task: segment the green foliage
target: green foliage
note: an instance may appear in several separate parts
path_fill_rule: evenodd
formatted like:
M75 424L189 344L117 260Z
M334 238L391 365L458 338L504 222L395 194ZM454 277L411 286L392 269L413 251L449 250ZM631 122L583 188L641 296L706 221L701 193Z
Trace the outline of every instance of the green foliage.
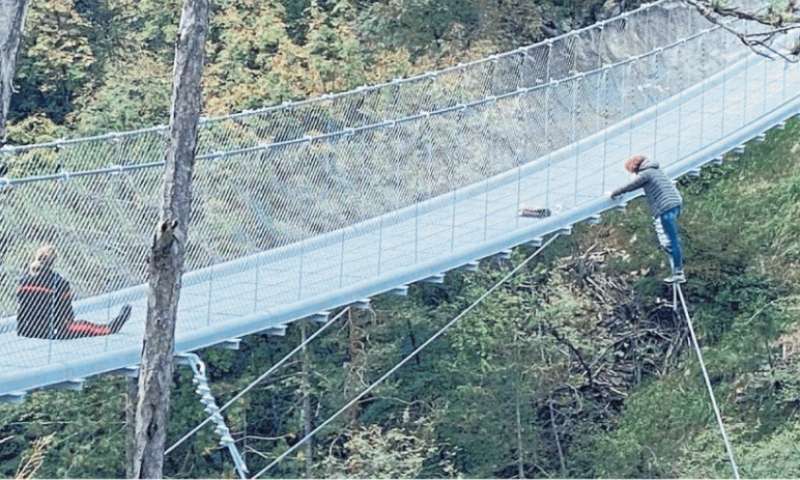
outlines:
M88 95L81 99L83 106L75 118L78 128L83 132L90 134L104 133L110 131L121 131L168 123L169 117L171 90L170 72L167 65L148 53L144 53L131 62L125 63L117 61L110 62L106 67L104 83ZM144 77L137 72L148 72Z
M800 237L785 233L795 225L793 214L799 205L794 186L798 181L800 125L795 120L783 131L773 132L766 143L752 145L736 163L716 168L696 181L683 183L687 206L682 225L687 240L689 283L686 290L711 376L744 475L759 477L797 476L798 470L792 439L798 435L798 364L794 356L786 357L786 343L796 336L798 325L794 311L798 306L796 278L793 253L800 244ZM579 476L662 477L717 477L731 474L695 361L686 356L685 366L667 377L652 382L629 397L616 427L609 432L598 431L583 437L573 452L580 468L574 473ZM636 219L625 219L622 229L630 235L639 234L649 227L638 211ZM638 265L657 269L657 259L641 258Z
M557 33L592 22L607 14L599 1L572 2L570 9L559 5L480 0L433 2L428 0L356 2L352 0L223 0L212 5L204 89L206 114L219 114L342 90L420 72L540 40L548 33ZM163 2L152 0L47 0L32 3L15 81L19 91L11 101L11 125L41 114L70 135L136 127L165 121L174 44L181 4L178 0ZM10 140L19 144L45 140L46 136L15 135Z
M704 390L697 377L693 377L693 385L687 388L679 375L672 380L653 383L644 387L626 401L620 422L611 433L590 437L596 439L587 446L579 446L574 453L586 470L576 474L581 476L651 478L680 476L679 472L672 470L671 461L678 446L682 445L702 428L714 428L706 400L703 396ZM680 373L687 377L696 373L690 369ZM584 453L589 459L579 459Z
M470 34L470 28L478 24L480 15L476 2L471 1L449 0L445 1L425 0L404 1L398 0L376 1L362 13L362 24L367 35L380 49L407 49L415 57L434 52L443 45L452 45L455 49L467 46L465 37Z
M125 475L124 460L125 456L124 439L125 427L121 379L101 379L92 381L85 392L35 392L21 407L5 406L0 407L1 437L12 437L10 441L0 445L0 476L8 478L14 476L19 462L37 439L53 435L52 443L46 450L44 463L37 475L42 478L78 478L97 477L118 478Z
M630 304L603 305L578 276L559 268L559 257L582 255L591 244L617 248L622 254L607 258L601 274L628 288L648 306L668 294L658 277L667 267L652 238L650 219L639 207L613 217L612 226L578 230L573 238L562 241L361 402L351 418L337 420L315 439L312 473L322 476L381 477L514 477L521 468L526 476L627 477L727 476L729 471L695 359L685 351L665 370L638 383L615 376L623 401L594 396L575 352L609 370L633 368L628 355L636 348L617 344L599 319L613 318ZM800 344L797 331L800 191L800 124L796 121L725 166L706 171L700 179L681 182L688 203L681 224L687 243L689 283L686 289L716 391L746 476L798 476L800 365L788 346ZM390 79L537 40L544 35L587 23L604 13L599 2L404 1L294 0L224 0L214 3L205 77L205 111L224 113ZM33 1L12 106L11 140L18 144L151 125L168 120L171 65L180 1L143 0ZM368 382L378 377L471 303L508 270L498 262L480 275L450 274L444 287L414 286L408 299L378 299L373 314L350 319L315 341L309 351L312 374L304 379L299 359L275 374L226 412L226 419L254 471L285 450L302 435L302 393L308 390L315 424L328 417ZM99 379L82 392L39 392L20 406L0 406L0 476L12 476L36 440L53 435L39 477L121 477L124 472L123 380ZM267 211L279 206L286 189L303 192L319 212L317 224L302 227L323 232L338 221L331 206L313 200L325 195L303 183L314 173L309 157L326 158L325 145L311 145L301 156L259 156L208 164L195 188L209 201L196 207L197 223L205 229L235 234L238 228L256 228L265 245L212 245L233 255L309 233L279 220L259 218L245 222L228 216L232 203L243 201L234 187L264 176L279 176L285 183L249 201ZM212 389L221 405L299 342L298 328L292 326L286 338L248 337L241 352L201 351L209 364ZM167 457L167 473L177 478L233 476L232 463L208 427ZM357 170L368 155L381 155L365 148L350 164L326 165L330 191L352 191L352 215L373 199L360 196L359 181L413 174L427 159L407 157L409 168L398 171L390 164L346 184L336 172ZM186 370L177 371L168 439L174 440L205 418ZM79 152L66 149L56 155L19 156L12 173L51 172L78 159ZM211 146L234 133L247 143L256 129L272 125L221 123L206 132ZM430 121L431 132L480 129L484 118ZM103 250L86 259L85 270L114 282ZM305 458L295 455L275 470L277 476L303 476ZM4 254L4 265L22 266L33 245L19 244ZM140 176L101 188L129 188L157 184ZM111 217L94 225L100 236L120 230ZM133 201L127 215L153 216L152 208ZM402 147L378 133L368 140L390 150ZM36 195L56 199L67 186L48 186ZM65 222L81 222L82 209L59 211ZM459 173L466 177L484 166L461 161ZM429 166L432 179L451 172L445 163ZM461 95L422 87L414 96ZM155 134L136 146L144 151L163 140ZM0 280L9 293L14 279L4 271ZM565 471L561 470L555 435L564 454ZM85 258L86 252L64 251L64 255ZM373 98L377 107L393 98ZM3 199L14 206L14 191Z
M42 113L36 113L28 116L22 120L13 124L9 125L8 136L11 142L22 144L51 141L60 137L63 130L48 117Z
M76 0L48 0L40 2L31 2L26 23L28 27L17 68L16 84L20 87L12 99L13 109L10 119L20 120L29 115L43 113L57 123L62 123L71 112L76 98L90 91L93 84L92 68L95 58L89 38L93 26L76 10Z
M424 418L414 422L414 430L409 432L401 428L391 428L385 431L375 424L357 429L348 433L348 439L341 448L347 453L341 457L330 455L323 460L321 467L325 477L344 478L411 478L418 477L426 461L439 450L434 444L432 424ZM444 461L443 465L445 472L452 474L452 468ZM298 460L303 460L302 456L298 455ZM406 418L408 422L408 412Z

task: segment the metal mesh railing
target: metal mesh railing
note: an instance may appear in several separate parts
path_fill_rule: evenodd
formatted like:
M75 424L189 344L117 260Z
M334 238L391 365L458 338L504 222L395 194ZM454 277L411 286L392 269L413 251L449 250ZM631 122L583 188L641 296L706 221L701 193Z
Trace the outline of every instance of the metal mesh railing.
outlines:
M702 17L678 3L661 0L609 20L547 41L494 56L409 78L363 87L350 91L272 107L204 120L200 130L199 153L204 155L224 151L292 140L371 125L379 122L442 109L568 77L649 52L709 27ZM64 139L37 145L8 146L0 150L0 154L11 157L14 176L49 175L61 170L74 171L111 168L123 165L139 165L162 161L164 148L167 141L166 127L153 127L135 131L72 139Z
M624 179L618 162L631 153L645 153L666 166L724 137L798 95L798 69L755 57L730 35L678 3L661 1L607 22L547 42L450 69L332 96L204 121L202 126L190 238L187 248L187 274L181 300L179 334L317 296L489 240L521 226L515 211L523 204L534 204L559 214L595 199ZM9 188L0 193L0 256L0 308L7 316L16 313L18 277L39 245L49 243L60 251L56 269L70 281L77 300L76 315L102 325L114 319L123 303L133 303L134 318L121 334L85 345L93 351L109 351L141 338L144 304L145 257L159 208L165 132L161 127L134 132L3 149L3 157L13 169ZM75 348L60 342L31 345L0 335L0 349L10 366L57 362ZM42 326L35 337L50 338L52 328Z

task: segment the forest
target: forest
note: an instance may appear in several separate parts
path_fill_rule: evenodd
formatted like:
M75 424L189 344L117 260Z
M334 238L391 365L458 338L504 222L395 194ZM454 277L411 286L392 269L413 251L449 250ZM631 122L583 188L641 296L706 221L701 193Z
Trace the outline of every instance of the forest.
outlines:
M443 478L730 477L729 467L686 326L670 307L671 290L660 281L668 266L656 247L646 206L637 204L593 226L582 225L555 243L448 333L269 474L281 478ZM715 390L744 477L800 477L800 223L800 122L797 118L697 177L679 181L687 207L680 223L687 243L687 297ZM499 0L221 0L213 2L204 81L204 116L236 112L413 75L539 41L637 7L637 3L589 0L522 2ZM172 60L180 4L178 0L32 0L11 103L8 143L23 144L165 124L168 119ZM479 272L453 272L442 285L417 284L403 298L378 296L368 310L356 310L227 411L226 421L249 465L264 465L302 437L304 429L326 418L482 294L533 250L524 246L507 259L487 261ZM128 378L93 378L82 392L39 391L19 405L0 405L0 476L10 478L117 478L126 476L130 419L126 417ZM197 353L208 363L211 389L222 405L319 326L302 320L289 326L285 337L251 335L234 351L212 348ZM234 478L233 462L209 426L167 456L164 475L175 478ZM175 369L168 439L169 444L205 418L187 368Z

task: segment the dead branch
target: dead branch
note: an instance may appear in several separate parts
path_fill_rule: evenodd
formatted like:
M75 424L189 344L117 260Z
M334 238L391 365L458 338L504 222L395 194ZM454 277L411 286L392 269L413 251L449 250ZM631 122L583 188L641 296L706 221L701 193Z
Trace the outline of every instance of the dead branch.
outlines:
M593 387L594 382L591 368L589 366L585 361L580 351L567 339L558 333L557 329L548 324L546 326L549 333L560 343L566 346L577 358L586 375L590 387Z
M791 63L798 63L800 54L800 38L790 51L784 53L770 44L778 35L788 33L794 30L800 30L800 14L796 0L790 1L784 10L777 11L770 7L763 12L748 12L738 7L726 5L712 0L682 0L687 4L695 9L709 21L735 36L746 46L755 53L770 59L780 58ZM733 27L729 19L741 20L746 23L755 24L768 28L767 30L755 32L743 32Z
M15 475L15 479L29 479L34 477L43 464L45 456L55 436L54 433L40 438L33 442L30 453L25 456L24 461L21 462Z

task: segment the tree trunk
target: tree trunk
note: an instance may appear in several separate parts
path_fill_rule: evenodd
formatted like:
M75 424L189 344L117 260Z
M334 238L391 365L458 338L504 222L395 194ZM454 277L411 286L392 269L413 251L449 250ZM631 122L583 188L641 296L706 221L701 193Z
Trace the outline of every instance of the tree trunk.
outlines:
M199 117L201 106L201 82L204 59L204 47L208 24L209 0L184 0L174 63L172 105L170 120L170 143L166 157L160 225L154 237L148 262L149 294L144 346L139 378L139 396L136 415L134 478L161 478L162 474L173 366L175 323L180 290L192 197L192 184Z
M520 330L515 330L513 339L514 345L513 363L515 368L514 383L513 388L514 392L516 429L517 453L517 473L519 479L525 479L525 470L522 417L521 412L521 394L520 389L523 381L522 362L519 345L520 339Z
M559 459L560 469L560 474L562 478L566 478L566 466L563 452L557 428L555 420L554 411L553 407L552 400L548 401L551 426L555 441L557 449Z
M520 397L518 388L515 385L515 404L516 424L517 456L517 461L518 479L525 479L524 454L524 450L522 430L522 426L520 402Z
M362 377L364 372L365 362L363 320L364 312L358 309L351 309L348 313L349 321L348 346L349 366L347 370L344 388L344 395L347 400L359 394L364 386L362 381ZM344 415L349 425L356 426L360 412L360 408L358 402L346 411Z
M6 128L6 121L9 109L12 92L13 79L15 74L16 62L28 6L28 0L0 0L0 148L5 144L7 135Z
M311 372L311 357L308 348L304 344L302 351L302 418L304 437L309 435L313 429L312 418L310 370ZM305 478L313 478L312 470L313 466L313 437L305 443ZM301 342L306 343L308 323L307 321L300 321L301 337Z
M136 442L135 441L135 426L136 410L138 402L138 377L124 378L126 385L126 399L125 406L126 428L125 442L126 450L126 478L133 478L134 474L134 455Z

